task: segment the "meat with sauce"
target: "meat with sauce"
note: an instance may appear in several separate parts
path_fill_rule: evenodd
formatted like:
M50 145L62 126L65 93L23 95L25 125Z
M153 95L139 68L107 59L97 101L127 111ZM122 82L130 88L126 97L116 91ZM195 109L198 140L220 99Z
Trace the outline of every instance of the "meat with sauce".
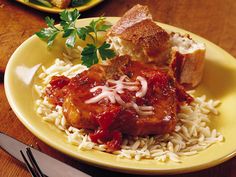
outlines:
M91 67L90 69L79 74L73 78L68 83L68 78L63 77L64 81L60 82L65 84L59 88L59 94L54 94L57 89L52 85L59 82L51 81L51 87L47 88L47 93L52 103L62 105L64 115L69 124L75 127L94 130L103 129L107 129L110 131L116 130L124 134L133 135L140 135L161 134L173 131L177 121L177 111L179 103L178 96L178 88L174 80L167 72L163 71L152 65L145 64L138 61L132 61L129 56L122 56L112 60L110 65L102 65L98 64ZM109 79L117 80L124 75L128 77L129 80L134 82L138 76L141 76L147 80L147 89L146 95L138 99L134 92L124 89L124 92L119 95L121 99L128 103L132 102L141 107L144 105L147 107L153 107L153 113L145 115L140 114L132 107L123 106L117 103L112 103L106 98L102 99L98 102L89 104L85 102L101 93L99 89L94 92L89 91L96 86L104 86ZM190 97L186 96L182 101L186 101ZM60 101L56 103L55 99ZM58 78L54 78L56 81Z

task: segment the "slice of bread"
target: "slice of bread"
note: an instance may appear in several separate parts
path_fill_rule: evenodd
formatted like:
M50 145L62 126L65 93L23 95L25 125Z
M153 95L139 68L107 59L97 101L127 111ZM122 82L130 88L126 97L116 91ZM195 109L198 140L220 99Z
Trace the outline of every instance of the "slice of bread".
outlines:
M158 65L163 65L168 60L169 50L170 50L169 35L165 30L160 27L154 22L153 23L152 17L149 11L147 6L143 6L138 4L125 13L123 17L114 25L108 33L108 37L107 41L110 43L112 48L120 55L124 55L126 54L131 56L135 59L140 60L146 62L154 62Z
M189 35L182 35L178 33L173 33L172 31L171 35L170 40L172 48L171 49L171 54L170 69L172 70L175 77L179 83L188 87L196 87L201 81L203 74L205 59L205 51L206 49L204 44L196 42L192 39L191 39Z
M181 35L178 33L173 33L169 34L163 29L153 22L152 17L149 11L147 6L136 5L124 14L124 15L110 30L107 35L108 36L107 41L111 44L111 48L115 50L118 55L129 55L135 60L139 60L145 62L153 62L157 65L161 67L169 67L170 73L171 71L179 83L185 86L193 87L197 86L200 82L203 74L204 65L205 49L205 45L201 43L198 43L191 39L189 35Z

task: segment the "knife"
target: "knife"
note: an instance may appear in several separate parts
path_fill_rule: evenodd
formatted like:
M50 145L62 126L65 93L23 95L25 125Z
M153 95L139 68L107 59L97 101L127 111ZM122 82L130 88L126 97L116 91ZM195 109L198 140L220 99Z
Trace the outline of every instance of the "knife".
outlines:
M0 133L0 147L9 154L17 159L23 163L24 163L24 161L21 155L20 150L22 150L25 154L27 148L28 146L31 150L42 172L49 177L91 177L91 176L66 164L43 153L31 147L26 145L11 137L1 132Z

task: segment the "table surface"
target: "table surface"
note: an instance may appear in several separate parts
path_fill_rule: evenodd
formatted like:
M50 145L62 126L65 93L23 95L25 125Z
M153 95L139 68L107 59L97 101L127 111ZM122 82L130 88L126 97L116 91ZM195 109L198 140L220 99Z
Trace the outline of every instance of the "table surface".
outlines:
M134 5L138 3L148 5L153 15L154 20L182 28L197 34L215 43L227 51L236 58L236 0L147 0L107 0L92 9L82 13L82 18L98 16L105 14L105 16L122 16L122 14ZM0 105L0 131L10 135L22 141L27 144L31 144L38 147L44 152L52 156L70 164L95 176L101 177L110 176L133 176L131 175L117 173L88 166L70 158L51 148L38 139L21 124L7 102L4 90L3 73L9 58L16 48L25 40L41 28L45 27L44 18L48 16L58 19L58 15L53 15L35 10L10 0L0 0L0 40L1 44L0 51ZM236 177L236 158L233 159L212 168L192 173L177 175L179 177ZM24 167L16 160L12 158L0 149L0 176L5 177L22 176L26 177L30 175Z

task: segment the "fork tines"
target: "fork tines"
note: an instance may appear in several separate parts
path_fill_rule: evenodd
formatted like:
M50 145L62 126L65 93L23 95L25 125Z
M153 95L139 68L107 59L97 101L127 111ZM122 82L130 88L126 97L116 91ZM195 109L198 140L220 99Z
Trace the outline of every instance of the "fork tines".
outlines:
M31 173L32 177L43 177L47 176L43 174L36 161L30 148L28 147L27 146L26 151L26 156L24 154L22 150L20 152L22 157L29 172ZM27 155L28 159L29 159L28 161L26 157Z

